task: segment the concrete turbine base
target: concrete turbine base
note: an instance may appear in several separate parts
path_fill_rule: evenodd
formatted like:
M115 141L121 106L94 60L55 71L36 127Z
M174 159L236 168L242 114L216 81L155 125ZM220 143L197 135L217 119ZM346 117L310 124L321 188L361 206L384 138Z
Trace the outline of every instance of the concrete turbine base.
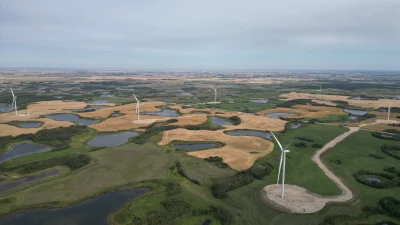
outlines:
M285 198L281 199L281 185L274 184L266 186L262 189L260 194L263 201L270 204L274 207L286 212L295 213L299 213L304 214L317 212L321 210L329 200L329 198L308 192L306 189L295 185L285 185Z

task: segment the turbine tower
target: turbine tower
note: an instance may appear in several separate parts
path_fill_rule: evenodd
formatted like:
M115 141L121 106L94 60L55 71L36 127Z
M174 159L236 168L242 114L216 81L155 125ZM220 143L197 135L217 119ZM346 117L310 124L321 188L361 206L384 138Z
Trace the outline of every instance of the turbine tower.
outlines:
M272 132L271 133L272 135L278 144L281 150L281 154L279 168L278 173L277 184L279 184L280 173L283 163L282 176L281 194L281 197L282 199L286 197L285 196L284 191L285 191L284 187L285 181L285 173L286 157L286 153L291 152L286 148L290 145L291 141L284 149L281 144Z
M13 91L11 87L10 89L13 97L13 100L11 110L14 109L16 114L17 115L18 115L17 108L16 100L17 96L15 96Z
M387 98L382 95L379 95L384 98L389 102L388 109L387 120L390 121L390 114L391 106L391 102L396 99L397 98L395 98L391 100Z
M215 93L214 100L214 102L217 102L217 93L218 85L217 87L209 86L210 88L214 89Z
M140 121L140 102L134 94L133 95L136 101L136 107L137 121Z

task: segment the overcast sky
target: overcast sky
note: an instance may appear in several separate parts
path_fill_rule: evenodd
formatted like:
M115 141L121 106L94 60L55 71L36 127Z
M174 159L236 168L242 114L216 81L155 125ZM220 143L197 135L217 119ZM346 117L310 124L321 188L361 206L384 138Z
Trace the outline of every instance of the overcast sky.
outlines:
M395 70L400 69L400 0L155 0L0 0L0 67L58 67L81 68L162 68L203 69L380 69Z

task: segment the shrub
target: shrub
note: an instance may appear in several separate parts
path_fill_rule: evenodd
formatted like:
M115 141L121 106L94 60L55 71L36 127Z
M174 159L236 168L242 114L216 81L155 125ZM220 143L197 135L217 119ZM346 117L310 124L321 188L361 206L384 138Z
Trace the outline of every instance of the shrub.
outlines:
M298 142L293 145L300 148L307 148L308 146L306 142Z
M400 146L393 146L387 145L383 145L381 148L382 151L387 154L395 158L400 160Z
M394 124L389 124L389 126L400 127L400 123L395 124L397 123L392 123ZM400 119L400 116L395 117L399 119Z
M308 138L302 137L295 137L296 139L308 142L314 142L314 140Z
M219 198L226 198L227 196L227 192L228 192L241 186L247 185L247 184L251 183L254 179L252 175L248 174L237 174L237 175L227 178L221 180L214 183L211 187L212 193L214 197Z
M376 159L385 159L385 158L379 155L375 154L370 154L367 156L369 156Z
M384 132L396 134L400 134L400 130L392 129L385 129Z
M236 116L231 116L233 117L229 117L228 120L229 121L234 125L238 125L242 122L241 121L240 117Z
M392 174L381 173L366 171L359 171L353 174L353 175L358 182L371 187L383 189L384 188L390 188L398 186L400 186L400 180L396 179ZM364 178L367 176L377 176L381 178L381 182L370 181Z
M188 177L188 176L185 171L184 171L180 162L178 160L176 163L176 167L179 173L184 177L190 181L195 184L200 185L200 182L198 180Z
M165 122L170 123L178 122L178 119L169 119Z
M383 139L387 140L400 141L400 135L393 135L385 134L377 132L373 132L372 135L373 136L377 138Z
M323 145L315 143L316 144L312 144L312 147L315 148L322 148L323 146Z
M167 183L163 185L166 187L165 191L167 196L172 196L178 194L182 192L182 188L180 184L178 183L167 182Z
M186 213L190 211L190 206L187 202L173 198L169 198L160 203L164 206L165 210L169 212L173 217L177 217Z
M70 170L75 170L80 168L90 163L91 159L89 156L81 154L82 155L79 155L73 156L69 158L65 161L65 165L66 165L72 169Z
M379 204L384 211L390 216L400 218L400 200L393 197L385 197L381 199L380 198Z

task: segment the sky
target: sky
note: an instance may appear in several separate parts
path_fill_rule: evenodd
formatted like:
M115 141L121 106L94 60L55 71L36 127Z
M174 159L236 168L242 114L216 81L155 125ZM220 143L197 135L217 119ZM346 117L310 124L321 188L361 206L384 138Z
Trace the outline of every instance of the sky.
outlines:
M141 68L156 69L169 68L192 69L331 69L400 70L400 0L225 0L46 0L0 0L0 67L90 68L113 68L128 69Z

